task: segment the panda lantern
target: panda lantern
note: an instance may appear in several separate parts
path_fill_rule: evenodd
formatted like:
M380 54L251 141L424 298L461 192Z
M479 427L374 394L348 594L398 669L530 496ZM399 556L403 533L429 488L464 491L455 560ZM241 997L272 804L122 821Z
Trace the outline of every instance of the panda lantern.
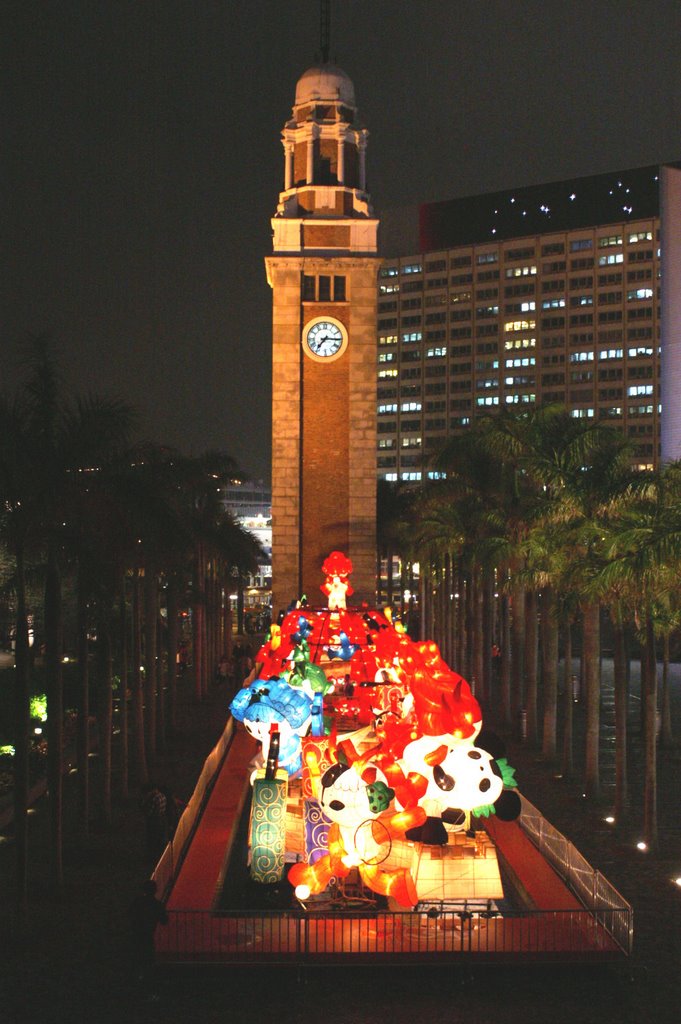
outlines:
M379 866L386 855L382 854L383 843L404 838L406 831L423 823L426 814L419 806L384 816L395 795L376 766L364 763L356 766L337 762L322 775L319 799L322 811L331 821L328 839L328 853L312 864L298 862L291 867L288 877L300 898L322 892L333 877L345 879L353 868L357 868L362 881L373 891L384 896L392 896L402 907L413 907L418 899L414 883L408 868L385 870Z
M412 780L416 771L422 780L418 802L428 816L425 824L409 831L406 838L432 845L446 845L447 835L444 823L463 829L469 815L483 818L495 813L503 821L513 821L521 811L520 799L515 790L517 784L514 777L514 770L503 756L505 749L502 741L492 733L486 731L479 734L476 740L460 741L450 745L431 746L430 752L424 754L424 737L407 746L401 764L402 770L410 769Z

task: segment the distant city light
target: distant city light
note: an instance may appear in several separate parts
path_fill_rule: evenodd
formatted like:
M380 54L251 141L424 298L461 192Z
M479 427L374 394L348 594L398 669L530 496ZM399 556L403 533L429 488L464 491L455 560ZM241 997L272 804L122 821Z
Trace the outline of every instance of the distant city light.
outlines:
M604 821L609 824L614 824L615 820L614 816L610 815L605 817Z
M636 845L638 850L644 852L648 850L648 844L644 841L639 841Z

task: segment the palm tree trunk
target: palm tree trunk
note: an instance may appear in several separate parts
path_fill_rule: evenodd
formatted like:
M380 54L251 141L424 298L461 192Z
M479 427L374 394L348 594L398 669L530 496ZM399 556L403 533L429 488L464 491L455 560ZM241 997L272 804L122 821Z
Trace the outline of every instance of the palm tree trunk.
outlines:
M177 667L179 596L177 579L171 574L168 580L167 596L168 648L168 722L171 735L177 731Z
M583 606L583 653L586 717L585 786L588 798L596 799L600 797L599 751L600 747L600 607L596 602Z
M614 610L612 617L613 621L613 660L614 682L615 723L615 815L620 822L626 815L628 803L627 746L628 686L627 688L625 633L619 612Z
M14 771L14 826L17 908L20 917L24 916L27 906L28 884L28 824L30 703L28 630L25 585L24 549L22 543L18 543L15 550L16 596L16 625L14 691L14 744L15 752L13 761Z
M553 588L548 586L542 592L541 629L543 709L543 728L542 751L546 758L552 760L556 759L557 745L558 664L558 626L555 610L556 603Z
M473 677L475 681L477 691L481 699L485 700L484 685L484 654L486 643L486 638L484 634L484 609L483 576L482 569L477 563L472 569L471 575L474 584L473 593L474 597L473 618L474 643L473 648Z
M661 745L668 747L673 744L669 679L670 649L670 634L666 630L663 636L663 666L662 683L661 706Z
M501 720L505 728L510 728L512 715L511 708L511 621L509 599L507 594L503 593L501 600L501 622L500 626L501 648L500 681L501 693Z
M205 653L203 647L203 618L205 610L204 571L201 544L196 547L195 558L193 606L192 624L194 684L195 699L200 703L203 695L202 679L203 675L203 661ZM239 607L239 601L244 599L239 575L237 582L237 610ZM242 634L243 624L243 607L238 620L238 632Z
M520 568L517 564L511 567L511 592L510 596L511 618L511 708L513 719L517 724L524 702L524 662L525 640L525 594L523 586L517 582L515 569Z
M466 575L466 608L465 627L466 631L465 662L465 677L470 680L472 684L476 681L473 678L475 670L474 658L475 642L475 629L476 617L475 612L476 590L474 583L474 573L470 568Z
M419 582L420 596L420 632L419 636L420 640L424 640L429 634L430 618L430 584L429 575L430 569L429 562L424 558L420 564Z
M78 779L79 787L79 814L83 833L87 836L89 829L90 787L89 756L89 678L88 649L88 627L87 604L83 567L79 567L77 578L77 611L79 698L77 745Z
M482 661L482 685L481 692L485 701L492 702L492 676L493 672L492 659L492 647L494 640L494 571L486 567L483 572L483 609L482 646L483 650Z
M148 757L153 761L156 755L157 741L157 630L158 608L158 589L155 571L147 564L144 577L144 601L145 605L144 622L144 682L146 713L146 741Z
M164 657L164 640L161 616L157 614L156 633L156 667L157 689L157 745L161 751L166 751L166 703L167 681L167 669Z
M573 745L573 709L574 701L572 675L572 625L570 618L566 615L564 634L564 663L563 682L564 686L563 695L564 719L562 771L564 776L569 778L573 774L574 768Z
M128 715L129 651L127 625L127 614L125 573L121 572L119 583L119 613L118 618L120 663L119 702L119 749L120 771L120 793L123 800L127 799L129 791L129 730Z
M459 673L465 676L467 675L466 658L466 584L462 558L460 554L457 560L457 584L456 588L458 593L456 609L456 654L454 666Z
M645 652L647 667L645 693L644 698L646 707L644 744L645 754L644 781L644 837L650 849L657 848L657 722L657 672L653 615L649 611L646 620L646 639Z
M436 575L437 583L437 600L436 604L437 612L435 619L434 628L432 637L442 652L444 642L445 632L446 587L444 557L437 565Z
M537 745L538 729L538 624L537 594L536 590L528 590L526 595L525 610L525 648L524 652L526 688L525 697L525 706L527 713L527 740L532 745Z
M134 570L133 575L132 608L132 673L131 677L134 723L135 756L137 780L140 785L147 784L149 777L148 772L145 734L144 697L141 665L142 655L141 620L141 582L138 570Z
M101 795L103 820L107 829L111 824L111 805L112 729L113 716L112 687L113 677L112 668L110 608L106 607L101 608L98 627L98 658L100 699L99 704L99 756L101 768L102 788Z
M48 714L47 725L48 740L47 777L49 793L52 882L58 890L63 886L63 711L61 577L54 538L50 538L48 544L45 592L45 630L46 644L45 667L47 703Z

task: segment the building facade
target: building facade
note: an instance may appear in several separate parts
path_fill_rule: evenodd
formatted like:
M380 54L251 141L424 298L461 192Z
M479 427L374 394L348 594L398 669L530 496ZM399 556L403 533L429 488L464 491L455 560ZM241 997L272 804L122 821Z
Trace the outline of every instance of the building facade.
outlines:
M421 208L421 253L383 261L378 280L377 427L377 475L389 481L419 481L435 475L429 461L448 436L466 427L476 415L503 407L552 402L564 403L574 416L604 419L622 429L634 441L636 465L650 468L660 460L660 353L663 340L663 376L669 383L666 458L678 457L669 427L676 403L673 380L681 381L681 355L676 351L681 334L681 275L677 272L681 247L681 172L675 165L615 173L433 204ZM661 232L668 253L663 317L661 313Z
M273 298L273 369L272 522L273 614L304 593L311 605L320 603L321 565L328 552L340 548L353 562L353 584L357 599L371 601L375 592L376 415L375 388L376 338L377 223L366 188L365 156L368 133L358 122L353 84L342 70L328 63L312 67L298 80L292 114L283 129L284 187L272 222L273 254L265 260Z

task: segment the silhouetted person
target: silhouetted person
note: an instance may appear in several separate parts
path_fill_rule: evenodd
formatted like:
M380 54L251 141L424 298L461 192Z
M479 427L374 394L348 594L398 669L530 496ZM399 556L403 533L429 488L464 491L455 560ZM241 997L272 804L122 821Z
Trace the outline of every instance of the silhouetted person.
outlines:
M140 802L140 807L145 821L146 851L147 855L154 863L160 858L168 840L167 797L155 783L148 783L143 787Z
M157 926L167 924L167 914L161 901L156 898L157 886L155 880L148 880L143 883L140 893L131 901L128 912L131 934L131 956L134 975L139 985L147 991L152 998L159 998L149 990L155 964L155 952L154 937Z

